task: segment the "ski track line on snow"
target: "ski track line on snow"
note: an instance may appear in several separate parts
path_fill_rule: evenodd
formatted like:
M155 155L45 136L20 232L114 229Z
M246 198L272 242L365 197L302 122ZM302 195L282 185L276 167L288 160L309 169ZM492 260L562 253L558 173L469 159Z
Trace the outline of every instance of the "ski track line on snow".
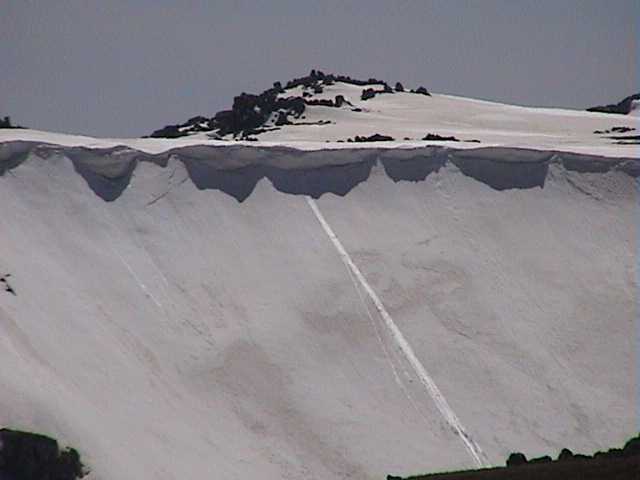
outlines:
M135 272L128 262L127 263L118 251L114 251L121 261L141 288L145 294L149 296L154 303L162 310L164 310L162 305L149 290L146 286L140 279Z
M484 467L487 463L482 459L486 457L479 445L475 443L467 432L439 389L420 361L415 354L412 348L384 306L382 302L353 261L324 217L317 204L310 196L304 196L307 202L323 229L340 255L345 264L362 286L374 304L384 321L393 338L429 394L442 416L464 443L469 453L478 467Z
M358 282L354 276L350 268L347 268L347 272L355 288L358 297L364 309L374 331L377 339L383 352L386 361L392 371L395 381L417 414L429 425L430 421L418 405L401 379L397 369L394 363L394 357L385 344L381 335L378 327L363 296ZM409 376L409 373L403 368L404 375Z

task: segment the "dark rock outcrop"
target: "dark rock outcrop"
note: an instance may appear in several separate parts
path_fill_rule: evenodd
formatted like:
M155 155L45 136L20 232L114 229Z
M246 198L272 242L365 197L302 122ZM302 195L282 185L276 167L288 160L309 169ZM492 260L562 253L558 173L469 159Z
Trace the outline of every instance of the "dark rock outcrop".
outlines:
M84 475L84 470L78 452L70 447L61 451L56 440L42 435L6 429L1 429L0 434L0 476L12 480L74 480Z
M278 120L282 126L288 121L288 116L300 117L305 109L305 99L298 97L277 98L282 89L276 81L273 88L267 90L258 95L244 93L234 98L232 109L220 111L211 119L204 117L195 117L183 124L167 126L152 133L149 137L176 138L198 132L215 130L220 137L229 134L247 136L264 124L273 112L279 112Z
M340 94L332 101L328 99L314 99L313 95L322 93L325 86L340 82L360 86L381 85L383 90L368 88L364 90L362 99L366 100L382 93L394 93L393 89L384 81L373 78L362 80L355 79L348 76L329 74L313 69L309 75L290 80L283 87L281 82L274 82L273 87L257 95L245 93L235 97L231 109L218 112L211 118L197 116L181 124L168 125L151 133L151 138L177 138L200 132L211 132L212 136L221 137L228 135L246 137L253 134L269 120L273 112L278 112L276 125L284 125L290 123L289 117L300 118L305 110L305 105L317 105L335 107L340 107L345 104L352 105ZM302 86L302 93L288 97L281 97L288 90Z
M635 131L636 129L632 127L618 126L617 127L613 127L611 128L611 132L616 133L626 133L631 131Z
M404 88L402 84L403 83L397 82L395 85L395 91L398 92L404 92Z
M368 88L363 90L361 96L361 100L365 101L369 99L374 98L376 94L376 90L375 90L371 88Z
M15 296L17 296L17 294L11 284L10 284L8 279L11 277L11 274L5 274L1 276L0 277L0 288L3 288L5 292L9 293Z
M632 108L632 104L634 100L640 100L640 93L635 94L625 98L617 104L612 104L608 105L591 107L587 109L587 111L594 112L608 113L615 114L622 114L624 115L629 114Z
M2 118L0 118L0 128L7 129L21 129L26 127L24 127L12 124L11 119L9 116L5 116Z
M356 136L352 139L346 140L349 142L371 142L390 141L394 141L394 137L378 134L377 133L370 136Z
M428 96L432 96L430 94L425 87L421 86L416 89L411 91L413 93L420 94Z
M425 137L422 138L423 141L453 141L457 142L460 141L460 140L453 136L441 136L437 134L428 133Z

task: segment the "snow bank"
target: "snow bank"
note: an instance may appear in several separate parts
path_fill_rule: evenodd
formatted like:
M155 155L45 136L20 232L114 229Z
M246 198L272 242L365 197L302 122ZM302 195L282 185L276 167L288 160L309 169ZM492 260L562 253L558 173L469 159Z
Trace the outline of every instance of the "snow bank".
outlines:
M217 146L198 145L178 147L156 154L148 153L125 147L100 148L72 147L19 141L0 144L0 173L16 167L31 154L39 158L61 155L71 160L77 172L84 178L95 193L105 200L114 200L127 188L137 165L143 161L166 166L171 158L183 163L192 182L200 189L217 189L231 195L239 201L245 201L261 178L268 178L277 190L286 193L308 195L317 198L326 193L344 195L368 177L373 166L379 161L393 181L407 180L414 181L423 180L431 173L451 162L465 174L498 190L544 186L550 164L562 164L566 169L584 172L622 171L633 176L640 175L640 160L633 158L611 158L562 152L493 147L458 150L453 148L431 146L407 149L360 148L300 151L289 147Z
M185 478L383 478L386 474L471 467L475 464L402 353L373 301L353 279L304 196L316 197L317 208L451 408L491 463L500 463L516 447L530 457L565 448L589 452L622 442L635 432L637 397L633 380L636 363L636 228L638 160L512 148L357 148L305 151L288 147L179 145L157 152L116 145L81 145L60 146L31 140L0 143L0 275L8 273L15 296L0 291L0 424L47 433L77 448L96 479Z

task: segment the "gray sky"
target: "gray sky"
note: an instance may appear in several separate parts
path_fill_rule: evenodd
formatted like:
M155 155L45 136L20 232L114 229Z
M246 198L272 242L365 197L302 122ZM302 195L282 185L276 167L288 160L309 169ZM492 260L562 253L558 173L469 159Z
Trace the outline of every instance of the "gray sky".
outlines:
M231 105L233 97L243 91L258 93L276 81L304 75L313 67L329 72L403 82L407 87L423 84L430 90L525 105L583 107L616 101L638 91L637 41L640 4L637 0L558 0L326 1L284 0L280 1L114 0L0 0L0 115L11 115L14 122L40 129L105 136L139 136L170 123L181 122L197 114L210 115Z

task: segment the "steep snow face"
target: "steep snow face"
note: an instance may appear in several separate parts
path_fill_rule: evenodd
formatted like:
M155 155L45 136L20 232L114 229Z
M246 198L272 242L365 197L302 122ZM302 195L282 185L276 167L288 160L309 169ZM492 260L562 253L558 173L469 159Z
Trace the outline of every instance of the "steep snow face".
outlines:
M2 143L0 168L0 276L6 274L15 295L0 290L0 424L49 433L80 450L95 479L185 478L382 478L388 473L404 474L475 466L473 458L425 383L373 298L349 269L304 194L320 197L314 204L474 443L488 463L501 463L514 448L531 456L567 448L590 451L620 443L636 431L636 264L637 162L540 151L362 148L304 152L283 147L195 145L199 140L136 140L116 149L117 141L57 137L58 146L24 142ZM17 132L23 140L42 139L43 133Z

